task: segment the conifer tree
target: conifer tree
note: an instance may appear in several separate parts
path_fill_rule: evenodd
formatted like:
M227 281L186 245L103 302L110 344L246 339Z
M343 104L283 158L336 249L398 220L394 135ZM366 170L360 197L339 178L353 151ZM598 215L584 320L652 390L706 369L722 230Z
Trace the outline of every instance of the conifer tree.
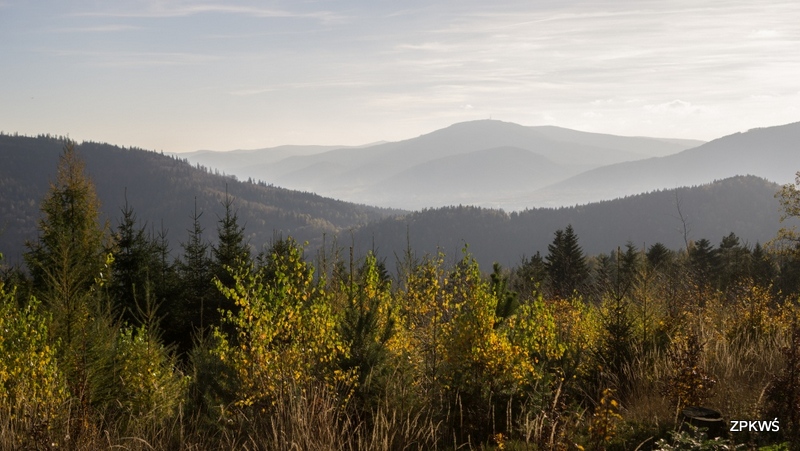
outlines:
M646 253L647 262L651 269L656 269L670 262L673 253L663 244L658 242L649 247Z
M755 285L762 287L769 287L773 282L776 275L776 270L773 262L770 256L761 244L757 242L752 251L751 256L752 267L751 272L751 276Z
M563 298L570 296L575 291L582 287L588 275L588 268L584 254L578 243L578 238L570 224L565 229L556 231L554 240L548 247L548 253L545 264L547 269L550 285L553 295Z
M113 276L110 286L110 290L116 305L125 320L132 324L138 323L135 318L139 307L144 301L144 296L150 296L153 286L150 276L150 263L157 258L155 254L156 248L150 243L143 227L137 227L136 215L132 207L128 205L127 200L122 209L122 217L114 235L115 245Z
M704 238L699 240L690 246L688 254L690 267L696 282L701 286L707 286L711 284L714 268L718 266L718 256L717 251L713 246L709 240Z
M38 223L39 237L37 241L27 244L29 250L24 257L32 278L36 292L48 301L70 304L78 293L87 291L100 280L107 277L102 271L105 264L103 243L104 233L98 222L99 203L92 182L84 173L84 164L77 155L74 142L67 140L59 161L56 178L41 206L43 217Z
M25 255L25 260L33 279L34 294L41 300L53 318L51 333L57 344L58 359L64 371L70 391L77 398L81 416L88 415L88 406L97 401L94 376L97 368L103 365L104 347L109 341L105 339L114 333L103 288L109 277L112 258L106 256L104 244L105 232L98 222L99 203L92 182L84 173L84 164L78 156L73 142L67 141L59 161L56 179L42 203L43 218L39 222L39 240L28 244L29 250ZM81 433L79 428L74 434Z
M723 238L718 248L717 253L716 268L714 268L715 277L719 288L724 291L742 281L751 274L751 258L750 251L746 246L742 245L739 238L732 232Z
M213 258L211 270L214 278L225 287L232 288L235 283L230 271L241 266L248 266L252 259L249 245L246 240L244 227L239 224L237 212L234 206L233 198L227 193L222 204L224 208L224 215L218 219L217 230L217 244L210 249ZM218 291L214 291L211 297L211 304L204 322L208 326L220 325L219 309L236 312L237 306Z
M534 255L529 258L523 258L521 265L513 270L510 281L510 284L514 292L518 293L521 301L526 301L533 298L535 292L540 292L541 286L547 278L547 270L544 260L538 251Z
M180 353L187 352L192 347L192 336L197 331L203 331L208 325L207 320L217 314L211 302L211 297L216 290L213 284L212 261L209 254L210 246L203 236L203 228L199 222L203 212L198 212L195 202L192 228L188 230L189 236L188 241L181 243L183 250L183 255L177 264L177 269L181 292L178 302L172 305L170 309L170 316L175 339ZM173 338L171 333L169 338Z

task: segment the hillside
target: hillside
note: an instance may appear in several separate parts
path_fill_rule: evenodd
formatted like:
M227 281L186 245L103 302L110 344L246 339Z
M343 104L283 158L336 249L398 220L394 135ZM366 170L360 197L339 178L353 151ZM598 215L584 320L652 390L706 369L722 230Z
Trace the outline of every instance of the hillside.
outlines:
M607 253L630 240L640 248L660 242L673 249L685 248L682 222L678 213L678 204L688 227L688 240L706 238L715 243L731 232L752 245L772 239L779 228L779 206L774 196L780 187L766 180L751 176L739 176L700 186L652 192L614 200L573 207L553 209L544 208L508 213L498 210L461 206L425 210L397 218L387 218L359 229L355 235L359 250L376 248L379 254L392 260L406 250L408 237L411 246L418 254L433 253L440 249L450 256L458 255L465 242L484 268L496 261L508 266L518 264L523 255L531 256L538 251L545 255L556 231L572 224L580 239L580 244L588 254Z
M458 202L473 204L507 206L487 199L502 199L527 193L592 168L627 161L673 154L702 143L698 141L627 137L582 132L550 126L530 127L494 120L481 120L456 124L412 139L357 148L343 148L309 154L295 154L268 164L260 164L257 154L234 154L225 162L218 155L198 154L187 156L191 160L245 178L249 177L289 188L310 191L333 197L361 203L410 209L446 205ZM528 161L503 158L490 165L482 165L481 170L466 174L462 168L474 165L477 152L510 147L525 150L549 161L548 177L538 177L535 173L509 176L518 166L527 167ZM475 183L457 191L453 187L443 191L428 191L417 197L418 186L456 186L466 177ZM504 186L498 187L494 180L505 180ZM249 157L251 164L242 164Z
M102 205L102 214L114 228L126 197L140 221L156 229L165 226L173 250L180 249L179 242L185 241L196 201L198 212L202 212L201 221L208 239L215 237L217 219L226 190L234 197L241 223L245 225L250 243L258 249L272 238L274 233L294 236L301 242L307 240L313 245L321 240L323 233L333 234L397 212L333 200L318 195L240 181L208 172L175 158L139 149L127 149L105 144L85 142L78 146L78 151L86 163L87 172L94 182ZM40 203L53 179L63 143L57 139L42 137L37 138L0 135L0 250L10 262L19 262L25 240L34 239Z
M737 175L755 175L780 184L792 182L796 171L800 170L800 153L797 145L800 141L800 122L786 125L756 129L723 137L694 148L672 155L610 165L585 172L517 199L518 203L547 206L567 205L621 197L654 190L701 184Z

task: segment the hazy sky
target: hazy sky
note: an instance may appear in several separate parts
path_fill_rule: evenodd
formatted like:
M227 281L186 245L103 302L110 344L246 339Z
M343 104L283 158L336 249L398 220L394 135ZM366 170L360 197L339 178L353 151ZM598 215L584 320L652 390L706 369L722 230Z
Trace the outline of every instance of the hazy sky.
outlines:
M413 137L461 121L492 118L528 125L550 124L582 130L620 134L709 139L751 128L800 121L800 1L630 1L318 0L189 2L183 1L0 0L0 130L5 132L67 134L78 140L93 140L167 151L250 148L289 144L356 144Z

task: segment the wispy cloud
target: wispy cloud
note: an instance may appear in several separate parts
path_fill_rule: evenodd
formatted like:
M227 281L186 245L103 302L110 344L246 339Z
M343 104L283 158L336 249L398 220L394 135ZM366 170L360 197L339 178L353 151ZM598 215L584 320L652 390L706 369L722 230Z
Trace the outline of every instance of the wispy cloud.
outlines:
M95 11L76 13L77 16L124 17L131 18L161 18L182 17L208 13L236 14L259 18L299 18L316 19L326 23L346 21L346 16L341 14L328 11L299 12L288 10L236 5L224 3L189 4L167 5L157 2L143 8L128 10Z
M260 87L239 89L228 92L233 96L251 96L274 92L292 90L305 90L335 88L365 88L371 86L377 86L381 83L374 83L352 80L354 81L323 81L307 82L285 83L277 83L273 85Z
M54 29L51 31L58 33L94 33L117 32L128 31L140 29L140 27L122 24L109 24L107 25L91 26L83 27L61 28Z
M671 101L653 105L645 105L644 109L649 112L654 113L668 113L684 115L700 113L709 111L708 107L693 104L689 102L677 99Z
M204 64L218 61L221 57L214 55L192 53L170 52L102 52L80 51L57 51L55 53L62 57L77 58L83 59L89 64L105 67L134 67L157 66L179 66Z

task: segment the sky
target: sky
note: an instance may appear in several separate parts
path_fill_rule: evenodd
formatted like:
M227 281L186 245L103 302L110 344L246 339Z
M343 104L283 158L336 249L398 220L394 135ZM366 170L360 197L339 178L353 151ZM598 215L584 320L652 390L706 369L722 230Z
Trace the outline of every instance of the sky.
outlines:
M492 118L527 125L553 125L600 133L709 140L748 129L800 121L800 1L662 0L577 1L377 0L196 1L0 0L0 132L33 135L44 133L170 152L259 148L288 144L354 145L411 138L462 121Z

